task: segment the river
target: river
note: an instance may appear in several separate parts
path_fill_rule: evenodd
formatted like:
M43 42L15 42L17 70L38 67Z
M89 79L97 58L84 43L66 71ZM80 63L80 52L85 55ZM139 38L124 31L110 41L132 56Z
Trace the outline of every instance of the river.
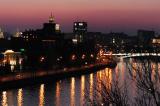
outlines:
M118 79L120 83L120 84L124 84L127 80L129 84L130 83L128 72L128 68L126 65L127 62L131 60L132 59L125 60L121 59L119 63L117 64L116 68L112 69L106 68L101 70L97 70L97 72L79 76L80 77L73 77L67 78L60 80L47 83L38 84L30 86L26 86L22 88L10 89L5 91L1 91L0 93L0 97L1 105L4 106L78 106L87 105L88 101L87 97L88 98L93 99L94 97L95 90L94 88L98 86L100 90L101 88L100 82L99 84L98 81L105 80L107 76L107 80L109 82L105 84L113 83L113 79ZM131 89L129 91L130 95L134 96L135 94L135 90L134 85L127 89ZM158 64L158 67L160 67L160 64ZM106 85L109 86L111 85Z

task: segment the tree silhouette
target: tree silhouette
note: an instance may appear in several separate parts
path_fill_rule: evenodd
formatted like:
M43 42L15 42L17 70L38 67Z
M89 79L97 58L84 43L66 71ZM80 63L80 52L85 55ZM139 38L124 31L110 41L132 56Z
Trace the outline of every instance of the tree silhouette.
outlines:
M154 106L152 105L160 106L160 74L159 70L158 63L154 62L150 60L147 60L141 61L138 60L133 62L128 62L126 63L127 69L129 74L128 75L130 81L125 81L124 85L119 83L119 78L115 79L112 79L112 82L108 81L110 80L108 76L107 75L103 75L103 80L98 80L97 83L93 83L96 84L94 87L93 98L91 98L86 96L86 98L88 105L97 106L110 106L108 105L112 104L112 106L126 106L130 105L137 106ZM131 86L130 82L132 82L135 86L136 93L135 98L133 95L129 95L129 93L128 91Z
M146 60L142 61L135 61L134 63L130 64L128 64L130 78L135 82L137 89L137 94L138 94L136 98L135 97L135 102L137 102L137 104L142 105L148 106L151 105L155 105L160 106L160 87L159 89L160 83L160 74L158 66L158 63L156 63L150 60Z

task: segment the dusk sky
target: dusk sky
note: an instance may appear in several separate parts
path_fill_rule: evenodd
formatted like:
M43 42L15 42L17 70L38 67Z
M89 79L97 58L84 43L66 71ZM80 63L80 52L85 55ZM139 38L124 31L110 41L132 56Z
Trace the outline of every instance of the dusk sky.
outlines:
M160 0L0 0L0 27L4 30L10 32L14 32L18 28L21 30L28 29L26 28L31 28L35 29L37 28L41 28L43 23L48 21L48 17L50 16L51 12L54 14L56 22L60 24L63 32L71 32L72 28L73 22L78 20L87 21L88 23L89 31L99 31L103 32L118 31L125 32L131 34L136 33L137 28L138 29L154 29L154 30L159 32L160 30Z

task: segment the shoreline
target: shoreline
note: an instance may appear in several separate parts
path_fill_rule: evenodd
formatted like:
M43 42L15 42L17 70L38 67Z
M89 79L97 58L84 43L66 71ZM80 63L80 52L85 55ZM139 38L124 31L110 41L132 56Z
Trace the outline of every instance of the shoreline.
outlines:
M77 76L90 73L95 72L98 70L103 69L107 67L109 68L113 68L115 66L112 64L108 64L100 63L98 64L92 64L79 67L66 68L57 70L42 70L31 72L18 72L12 75L5 75L0 77L0 90L13 88L22 87L27 85L31 85L39 83L46 83L51 81L58 80L65 78L76 76Z

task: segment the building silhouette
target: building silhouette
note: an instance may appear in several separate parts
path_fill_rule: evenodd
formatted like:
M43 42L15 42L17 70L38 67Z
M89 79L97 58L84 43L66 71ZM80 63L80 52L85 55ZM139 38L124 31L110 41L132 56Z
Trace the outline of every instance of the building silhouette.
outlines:
M77 40L77 42L83 42L84 39L87 32L87 22L74 22L73 28L74 36L75 40Z
M137 34L138 33L139 46L140 45L150 44L151 42L151 38L152 40L155 36L155 32L154 31L144 30L138 30Z

